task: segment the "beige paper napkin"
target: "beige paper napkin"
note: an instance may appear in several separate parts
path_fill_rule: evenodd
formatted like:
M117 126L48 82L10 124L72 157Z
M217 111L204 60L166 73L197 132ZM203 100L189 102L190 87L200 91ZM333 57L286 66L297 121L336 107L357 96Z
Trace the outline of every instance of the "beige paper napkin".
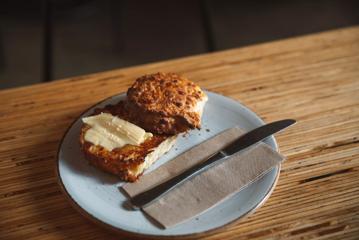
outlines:
M142 209L146 213L166 228L173 226L198 215L211 208L238 192L250 183L254 181L266 173L282 161L284 157L275 151L269 146L263 143L259 143L251 148L233 156L222 163L215 166L187 181L148 206ZM131 197L152 187L178 174L199 162L206 160L206 158L219 150L242 134L240 128L231 128L196 146L161 166L157 169L142 176L138 182L126 184L122 186L123 190Z

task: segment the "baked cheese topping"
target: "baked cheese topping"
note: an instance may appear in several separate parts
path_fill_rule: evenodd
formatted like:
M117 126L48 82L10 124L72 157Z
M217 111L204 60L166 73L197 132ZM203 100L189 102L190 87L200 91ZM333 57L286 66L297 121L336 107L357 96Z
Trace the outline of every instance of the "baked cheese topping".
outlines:
M82 121L90 126L91 128L87 130L84 136L85 140L94 144L95 145L99 145L110 151L116 148L120 148L128 144L133 145L139 145L149 138L153 136L152 133L146 131L140 127L136 125L108 113L101 113L93 116L82 118Z

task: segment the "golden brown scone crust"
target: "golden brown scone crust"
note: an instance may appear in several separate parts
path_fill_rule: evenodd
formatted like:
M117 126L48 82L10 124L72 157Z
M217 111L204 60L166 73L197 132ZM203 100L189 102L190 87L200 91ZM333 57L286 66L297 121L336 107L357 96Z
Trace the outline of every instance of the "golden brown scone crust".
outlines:
M206 98L205 93L201 90L199 86L195 84L186 78L173 73L159 73L139 77L132 86L127 90L128 103L128 107L131 114L131 119L137 124L148 131L159 134L176 134L191 129L200 127L200 114L194 110L198 102Z
M145 161L145 157L164 141L169 137L162 135L154 135L138 146L131 145L127 145L123 147L109 151L101 146L95 145L84 140L84 136L86 132L90 127L88 125L84 124L81 130L80 139L81 148L90 164L105 171L113 174L119 176L121 180L133 182L138 179L139 176L134 176L129 170L141 164ZM98 114L102 112L110 113L128 121L128 113L124 107L124 102L120 102L115 105L109 105L102 109L96 109L94 114Z

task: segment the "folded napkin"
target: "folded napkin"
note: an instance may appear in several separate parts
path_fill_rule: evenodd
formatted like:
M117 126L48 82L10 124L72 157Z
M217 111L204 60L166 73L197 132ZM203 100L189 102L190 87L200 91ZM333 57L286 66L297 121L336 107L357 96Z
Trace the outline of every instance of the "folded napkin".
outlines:
M147 214L165 228L173 226L198 215L222 202L235 194L252 182L259 178L268 172L285 158L266 144L261 142L242 152L235 154L223 162L207 170L185 182L157 200L142 209ZM238 128L232 128L222 132L210 139L194 147L161 166L153 171L142 176L138 182L123 184L122 189L131 197L149 189L154 186L171 178L198 163L205 160L214 153L218 151L244 133Z

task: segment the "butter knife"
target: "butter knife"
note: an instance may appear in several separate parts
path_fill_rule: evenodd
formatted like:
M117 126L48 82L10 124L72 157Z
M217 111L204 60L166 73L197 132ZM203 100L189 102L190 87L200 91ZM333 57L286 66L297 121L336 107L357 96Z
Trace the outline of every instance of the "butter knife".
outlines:
M139 209L144 207L148 205L177 186L181 184L185 181L223 161L227 159L232 155L249 147L282 130L296 123L296 121L292 119L286 119L267 124L250 131L242 135L231 143L225 147L221 150L215 153L206 160L197 164L193 166L176 176L146 191L134 196L130 201L131 204L134 209Z

